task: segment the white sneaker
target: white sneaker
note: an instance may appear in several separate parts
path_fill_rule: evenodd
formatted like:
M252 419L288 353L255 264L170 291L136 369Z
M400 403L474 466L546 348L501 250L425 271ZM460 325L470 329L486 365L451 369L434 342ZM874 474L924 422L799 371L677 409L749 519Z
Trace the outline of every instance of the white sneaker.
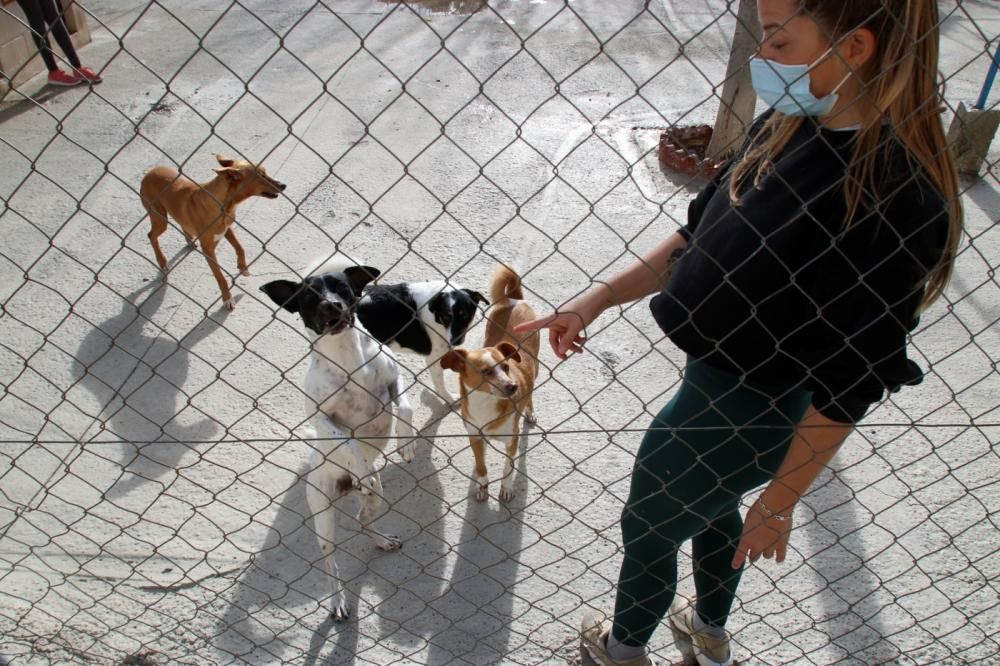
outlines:
M582 666L655 666L654 662L646 655L644 655L623 661L613 660L607 651L607 639L610 633L610 626L606 626L597 614L592 611L588 611L584 615L581 625L581 638L580 653Z
M682 596L676 594L669 613L670 625L676 646L683 655L686 661L692 660L700 666L730 666L734 665L728 633L722 639L694 630L695 609L690 601Z

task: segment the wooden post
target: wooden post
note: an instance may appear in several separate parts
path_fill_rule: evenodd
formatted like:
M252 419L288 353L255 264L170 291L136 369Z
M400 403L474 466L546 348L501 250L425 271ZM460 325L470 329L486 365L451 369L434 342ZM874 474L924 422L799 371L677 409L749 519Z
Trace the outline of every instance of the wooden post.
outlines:
M712 136L706 152L706 158L715 160L738 147L747 126L753 119L756 100L747 63L757 50L761 32L758 19L755 0L739 0L736 27L718 112ZM728 0L729 11L737 0Z

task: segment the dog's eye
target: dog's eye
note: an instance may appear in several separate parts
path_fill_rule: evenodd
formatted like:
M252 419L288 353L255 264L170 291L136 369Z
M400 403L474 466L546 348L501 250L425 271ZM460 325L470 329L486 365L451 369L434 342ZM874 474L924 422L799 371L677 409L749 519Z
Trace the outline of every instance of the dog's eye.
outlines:
M452 316L445 314L441 315L441 320L442 324L446 326L450 324L452 320Z
M509 371L509 364L507 363L502 363L501 366L501 368L505 373Z

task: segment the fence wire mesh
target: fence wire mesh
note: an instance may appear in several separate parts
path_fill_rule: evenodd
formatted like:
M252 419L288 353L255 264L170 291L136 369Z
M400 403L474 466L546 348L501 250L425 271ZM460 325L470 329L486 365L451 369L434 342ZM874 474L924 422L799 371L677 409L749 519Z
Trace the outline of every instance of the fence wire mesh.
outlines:
M314 258L339 250L379 268L384 282L439 279L483 292L498 261L518 267L529 299L541 313L622 267L680 225L702 181L660 167L656 146L664 129L714 122L736 23L737 2L433 1L342 0L151 2L96 0L83 5L94 41L79 51L85 64L104 71L105 83L56 91L13 73L0 110L0 277L0 663L158 663L555 664L576 662L579 618L587 608L610 611L621 557L620 517L640 433L678 386L684 355L665 339L642 302L604 314L589 331L588 353L562 364L544 347L534 403L538 422L524 431L512 500L496 501L503 451L488 450L492 497L478 502L464 421L440 400L421 356L399 354L418 438L413 463L390 452L381 471L385 497L376 524L402 538L402 550L380 553L355 521L356 501L336 502L336 560L353 617L342 624L330 619L332 589L306 497L312 448L302 392L310 346L297 317L279 311L258 289L266 281L297 277ZM961 181L967 228L952 285L913 333L910 352L928 371L924 383L891 396L868 415L803 502L787 562L750 568L728 627L744 664L996 663L998 651L998 433L998 152L992 148L980 176ZM151 225L138 195L141 176L154 165L175 166L198 182L210 179L216 152L262 164L287 187L275 201L255 197L240 206L236 233L247 249L249 275L240 275L228 243L219 245L219 264L234 288L235 310L226 310L203 257L187 248L175 225L160 239L171 265L162 279L147 237ZM995 2L942 2L942 67L950 120L960 101L975 100L998 42L1000 15ZM670 663L680 657L662 629L653 639L654 657ZM691 590L690 562L682 561L680 589ZM479 316L467 339L477 345L486 326ZM15 20L14 5L4 3L0 20Z

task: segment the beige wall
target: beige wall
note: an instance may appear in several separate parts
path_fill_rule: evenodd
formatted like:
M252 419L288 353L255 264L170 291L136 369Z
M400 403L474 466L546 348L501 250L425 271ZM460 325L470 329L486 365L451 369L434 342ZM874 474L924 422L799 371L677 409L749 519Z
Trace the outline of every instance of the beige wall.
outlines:
M22 84L30 78L44 71L45 67L28 29L25 25L26 21L19 5L14 0L0 0L0 68L3 75L0 79L0 94L9 88L11 77L15 87ZM74 46L78 49L91 40L86 14L71 0L56 0L64 7L64 19L70 32ZM50 35L49 41L56 55L62 56L61 50Z

